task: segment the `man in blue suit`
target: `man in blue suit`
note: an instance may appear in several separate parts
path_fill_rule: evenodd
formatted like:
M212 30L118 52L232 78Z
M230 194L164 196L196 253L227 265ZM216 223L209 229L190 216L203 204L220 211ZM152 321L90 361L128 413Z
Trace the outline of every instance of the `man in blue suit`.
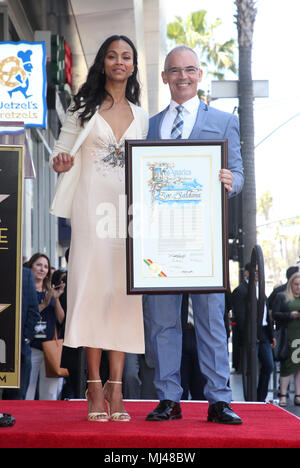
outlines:
M167 55L162 76L163 82L169 86L171 94L171 104L163 111L150 119L148 140L154 140L174 138L183 138L203 140L228 140L228 169L221 169L219 179L224 185L230 196L238 194L242 189L244 180L240 150L239 125L237 117L210 107L198 99L197 91L202 75L197 54L187 46L178 46ZM242 424L241 420L231 409L232 394L228 385L230 374L226 332L224 324L225 300L224 294L212 294L192 294L192 298L199 364L202 373L206 379L204 394L209 402L208 421L226 424ZM181 312L182 294L171 294L169 295L148 295L148 301L150 321L151 342L155 359L155 373L154 382L160 403L145 419L152 421L157 421L177 419L182 417L180 402L182 391L180 383L180 368L182 343Z

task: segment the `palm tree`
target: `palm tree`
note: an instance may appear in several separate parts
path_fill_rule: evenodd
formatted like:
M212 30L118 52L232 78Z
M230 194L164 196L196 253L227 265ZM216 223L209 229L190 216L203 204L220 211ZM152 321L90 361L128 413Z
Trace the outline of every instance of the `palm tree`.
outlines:
M244 252L243 255L243 263L249 262L251 257L252 250L256 243L256 192L255 173L254 150L254 122L253 99L252 64L252 50L254 25L257 11L254 0L235 0L235 4L237 8L237 14L235 15L238 32L239 58L239 107L240 127L242 154L244 168L245 180L242 196L242 221Z
M180 16L176 16L174 22L168 24L167 29L168 38L172 40L177 44L185 44L196 50L198 49L199 53L201 68L205 69L205 74L209 74L218 79L224 79L224 71L231 70L234 74L237 71L234 59L234 53L236 46L235 40L231 39L223 43L219 43L215 41L215 29L223 23L218 17L212 24L207 24L206 17L207 11L201 10L192 13L188 16L187 20L183 20Z
M268 221L270 216L270 211L272 207L273 203L273 197L270 191L266 190L261 196L259 200L258 199L258 204L257 209L259 214L263 215L265 219L265 221Z

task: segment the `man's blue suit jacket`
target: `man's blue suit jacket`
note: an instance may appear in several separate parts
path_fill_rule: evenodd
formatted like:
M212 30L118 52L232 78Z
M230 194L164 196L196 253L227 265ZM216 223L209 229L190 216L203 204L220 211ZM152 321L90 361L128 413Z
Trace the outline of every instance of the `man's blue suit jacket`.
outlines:
M189 139L200 140L228 140L228 168L234 175L234 179L232 187L233 191L229 193L230 197L238 194L242 189L244 181L242 162L240 148L239 124L238 119L235 115L227 113L206 105L203 101L199 100L199 107L195 124ZM149 129L147 139L155 141L161 139L161 127L165 114L169 107L151 118L149 122Z

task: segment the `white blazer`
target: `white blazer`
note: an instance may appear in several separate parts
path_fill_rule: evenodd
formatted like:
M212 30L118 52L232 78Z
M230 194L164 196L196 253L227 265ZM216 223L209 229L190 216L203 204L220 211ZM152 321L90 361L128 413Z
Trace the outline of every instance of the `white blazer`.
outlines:
M73 198L79 181L81 169L81 146L93 127L98 107L95 113L89 121L82 127L80 126L79 113L77 112L72 113L68 111L67 116L61 131L59 138L56 142L50 158L50 165L53 166L53 158L62 152L67 153L74 157L74 165L69 171L60 174L56 186L55 191L50 210L50 213L56 216L66 218L70 218ZM148 115L145 110L129 102L137 125L137 139L145 139L148 132Z

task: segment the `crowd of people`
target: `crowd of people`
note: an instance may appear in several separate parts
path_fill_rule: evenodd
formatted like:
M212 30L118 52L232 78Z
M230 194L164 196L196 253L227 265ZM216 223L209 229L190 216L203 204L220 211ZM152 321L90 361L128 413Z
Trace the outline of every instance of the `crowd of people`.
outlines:
M299 268L297 264L288 268L286 272L287 282L274 288L270 296L264 298L264 312L262 322L258 324L257 341L257 355L259 366L259 375L257 393L257 400L265 402L268 394L271 375L276 370L275 363L280 361L280 373L278 394L280 407L287 407L288 389L293 377L295 390L294 405L300 406L300 277ZM232 292L231 297L233 332L232 336L233 348L233 355L232 366L237 372L241 372L242 360L242 349L245 344L246 320L249 309L249 281L251 266L250 262L244 269L244 278L236 289ZM258 283L258 272L255 272L255 282Z
M45 370L45 362L43 348L43 342L53 340L56 332L59 336L65 319L65 312L62 305L65 286L64 279L64 272L59 270L54 272L47 255L42 253L35 253L23 266L22 305L22 335L21 358L21 385L19 390L11 389L4 390L4 398L9 399L20 399L33 400L36 398L43 400L56 400L59 395L59 379L51 378L47 378Z

